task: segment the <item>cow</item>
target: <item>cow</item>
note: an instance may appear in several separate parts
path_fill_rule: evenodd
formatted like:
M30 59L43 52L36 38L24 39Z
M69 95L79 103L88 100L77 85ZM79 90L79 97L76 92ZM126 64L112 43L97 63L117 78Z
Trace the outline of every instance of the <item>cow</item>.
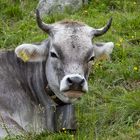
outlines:
M36 18L38 26L50 36L45 40L40 43L36 43L32 44L25 43L17 46L15 50L10 50L0 51L0 137L4 137L7 135L13 135L22 134L26 133L31 132L39 133L46 130L50 132L56 132L61 130L64 128L67 130L75 131L77 126L76 127L76 123L75 112L73 102L81 98L84 94L88 92L88 79L93 61L98 57L104 53L110 55L112 52L114 46L113 42L101 43L96 44L91 40L95 37L100 36L107 32L110 27L112 22L112 18L108 21L107 25L102 28L98 29L93 28L83 23L75 21L62 21L51 24L47 24L43 22L41 18L38 10L36 10Z

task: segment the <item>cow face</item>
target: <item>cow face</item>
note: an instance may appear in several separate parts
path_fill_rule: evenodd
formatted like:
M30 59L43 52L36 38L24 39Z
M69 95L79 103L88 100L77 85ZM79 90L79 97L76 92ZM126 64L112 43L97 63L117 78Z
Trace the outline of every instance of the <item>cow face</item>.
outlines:
M37 22L40 28L49 34L50 36L48 40L43 42L39 45L27 44L23 44L17 47L15 51L18 57L19 57L26 61L43 61L47 56L46 65L46 75L49 85L51 89L56 95L60 99L65 103L69 103L75 100L88 91L88 76L90 72L90 68L93 61L95 57L99 56L104 53L109 55L112 51L113 47L113 43L111 42L98 45L92 43L92 37L97 36L104 34L109 28L111 24L112 19L108 23L104 28L100 29L94 29L82 23L71 21L65 21L57 23L50 25L45 24L41 21L38 10L37 12Z

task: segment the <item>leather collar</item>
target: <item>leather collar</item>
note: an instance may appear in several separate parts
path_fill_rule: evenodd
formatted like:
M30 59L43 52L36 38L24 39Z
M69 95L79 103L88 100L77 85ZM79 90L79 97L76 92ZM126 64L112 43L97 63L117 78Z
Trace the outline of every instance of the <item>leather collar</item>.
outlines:
M55 94L50 88L48 85L46 88L46 92L54 102L58 105L65 105L67 103L65 103L58 98Z

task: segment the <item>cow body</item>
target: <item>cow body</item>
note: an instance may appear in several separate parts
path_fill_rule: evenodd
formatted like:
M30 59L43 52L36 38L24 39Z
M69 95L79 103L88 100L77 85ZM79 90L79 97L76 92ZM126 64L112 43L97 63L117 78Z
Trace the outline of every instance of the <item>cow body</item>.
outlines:
M38 25L41 29L49 34L49 38L46 40L38 44L28 44L28 43L20 45L13 51L1 51L0 54L0 136L2 137L8 134L18 134L28 132L42 132L43 130L54 131L58 131L64 128L71 130L75 130L76 128L74 108L72 104L75 100L79 99L84 93L88 91L88 78L92 64L94 58L98 57L103 54L105 54L109 56L112 52L114 45L112 42L95 44L92 40L92 38L103 34L108 30L111 25L112 19L109 20L108 24L104 27L100 29L95 29L85 24L73 21L64 21L56 23L50 25L43 23L41 19L38 10L36 16Z
M12 126L14 122L12 121L16 121L21 127L23 129L26 127L34 127L32 126L26 126L30 124L38 126L38 124L40 124L44 125L46 123L40 123L41 119L46 119L44 118L40 118L43 116L42 112L38 110L39 108L39 103L41 108L42 104L41 105L39 99L40 98L35 95L39 89L39 93L44 92L42 88L44 87L45 81L43 81L41 73L38 71L42 70L43 66L42 68L43 63L29 64L21 62L16 56L14 52L15 51L9 51L7 52L1 52L0 57L1 64L0 67L0 80L1 78L0 84L0 88L1 92L0 97L1 100L0 105L2 113L1 114L2 121L10 123L11 124L6 124L7 126L5 127L10 127ZM40 82L44 82L40 88ZM11 122L6 120L7 119L12 120ZM44 99L48 100L47 96ZM39 127L44 129L44 126ZM37 75L37 80L36 78ZM46 95L45 93L44 96Z
M56 126L58 115L56 116L57 112L60 116L59 108L62 110L61 108L67 108L66 111L69 107L70 114L73 107L74 106L68 105L62 105L62 107L56 104L50 97L46 92L47 82L45 74L45 61L41 62L34 63L28 62L30 63L25 63L15 55L14 51L1 51L0 54L0 90L0 122L1 126L0 131L0 136L2 137L7 135L8 134L18 134L32 131L33 132L40 132L44 130L55 131L57 131L58 126ZM68 127L69 130L71 126L70 122L66 122L67 124L62 125L60 129L64 127ZM73 128L71 129L75 129L74 123L75 124L74 116L70 116L73 118L72 122ZM61 116L63 113L65 110L61 111ZM67 117L71 117L66 115L68 113L64 113ZM2 126L5 125L4 127Z

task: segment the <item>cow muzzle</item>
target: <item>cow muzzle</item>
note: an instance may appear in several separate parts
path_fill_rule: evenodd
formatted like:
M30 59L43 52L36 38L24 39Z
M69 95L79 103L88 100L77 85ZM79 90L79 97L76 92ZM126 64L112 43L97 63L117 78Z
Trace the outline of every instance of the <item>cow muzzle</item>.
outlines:
M88 90L88 85L86 79L82 76L78 74L71 74L64 76L65 77L61 80L60 85L60 92L64 93L65 96L72 98L78 98L83 95L83 93L87 92Z

